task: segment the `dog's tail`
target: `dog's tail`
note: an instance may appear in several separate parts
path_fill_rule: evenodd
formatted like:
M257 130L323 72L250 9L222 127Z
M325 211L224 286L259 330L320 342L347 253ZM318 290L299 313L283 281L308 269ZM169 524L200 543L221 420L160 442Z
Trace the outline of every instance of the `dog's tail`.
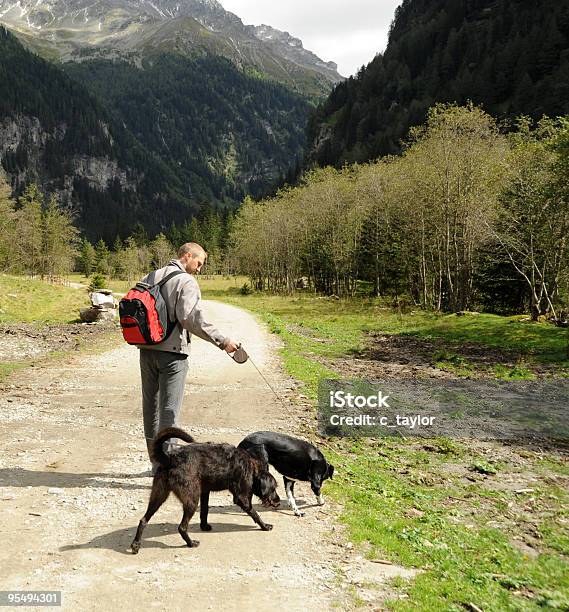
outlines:
M174 427L170 427L162 430L157 434L153 442L153 445L151 453L151 459L156 462L165 467L170 466L170 459L163 449L163 443L172 438L177 438L189 443L194 443L195 441L191 435L179 428Z

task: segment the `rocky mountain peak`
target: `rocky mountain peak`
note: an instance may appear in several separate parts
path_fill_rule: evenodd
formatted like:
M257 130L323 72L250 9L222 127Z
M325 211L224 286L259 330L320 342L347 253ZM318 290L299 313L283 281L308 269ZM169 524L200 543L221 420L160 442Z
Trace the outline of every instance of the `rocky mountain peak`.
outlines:
M266 24L262 24L258 26L248 26L257 38L279 49L279 52L292 61L307 66L312 65L316 65L322 70L328 70L330 74L337 73L337 64L332 61L326 62L322 60L312 52L304 48L302 40L293 36L288 32L279 30Z
M0 0L0 22L14 32L27 46L51 59L55 56L61 59L82 61L90 57L115 57L121 53L142 54L154 50L190 54L197 50L225 56L241 68L248 66L281 82L294 85L299 92L309 82L306 94L326 93L333 84L341 80L333 62L325 62L304 47L301 40L267 25L257 27L245 25L239 17L228 11L216 0ZM203 29L213 34L208 36Z

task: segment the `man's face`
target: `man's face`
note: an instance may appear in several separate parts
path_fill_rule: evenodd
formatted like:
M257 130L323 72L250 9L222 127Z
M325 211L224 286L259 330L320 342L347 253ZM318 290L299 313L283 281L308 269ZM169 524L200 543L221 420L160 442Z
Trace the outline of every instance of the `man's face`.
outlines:
M206 258L206 254L202 252L197 255L192 255L191 253L187 253L185 257L186 257L184 264L186 272L190 274L198 274L201 270L205 262Z

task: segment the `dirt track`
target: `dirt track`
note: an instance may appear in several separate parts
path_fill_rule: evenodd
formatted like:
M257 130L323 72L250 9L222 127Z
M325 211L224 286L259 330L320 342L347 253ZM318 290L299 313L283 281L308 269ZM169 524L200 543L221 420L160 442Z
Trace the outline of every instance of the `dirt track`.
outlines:
M0 590L62 590L65 609L92 610L129 608L183 610L263 610L282 605L290 610L321 610L349 606L348 584L370 581L364 567L382 571L379 580L401 571L364 562L343 539L336 524L334 507L316 507L309 486L299 482L296 495L300 505L308 505L305 518L296 518L285 505L277 512L260 508L265 519L274 524L274 531L263 532L233 504L229 493L212 494L210 516L213 532L200 533L197 516L190 522L191 537L201 541L199 549L187 549L176 530L182 514L179 502L172 496L148 525L138 557L127 551L136 526L145 509L151 483L142 432L137 349L125 346L92 358L75 356L56 366L29 369L5 386L0 399L0 434L3 446L0 461L0 507L1 511ZM200 440L238 442L245 434L261 428L297 432L297 408L283 409L250 363L239 366L216 347L195 339L180 425ZM290 385L280 371L274 341L248 313L226 305L208 302L209 318L243 342L274 387L284 392ZM286 498L279 478L281 498Z

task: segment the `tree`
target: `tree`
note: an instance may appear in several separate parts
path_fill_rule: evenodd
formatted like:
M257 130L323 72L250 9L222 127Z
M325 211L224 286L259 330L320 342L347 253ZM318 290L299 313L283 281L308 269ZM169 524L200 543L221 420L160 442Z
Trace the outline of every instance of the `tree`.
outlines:
M22 270L33 276L41 273L42 249L42 214L43 196L35 184L32 184L26 188L23 195L18 200L15 223L15 234L18 238L15 248L15 268Z
M150 244L150 251L154 267L160 268L166 265L169 261L175 257L175 252L173 246L163 233L160 233Z
M83 273L85 277L89 277L93 271L95 267L96 255L95 249L91 243L84 237L81 241L79 260L79 271Z
M555 259L556 263L554 267L558 276L552 298L563 299L562 306L569 307L569 245L567 240L569 232L569 185L567 179L569 175L569 117L558 118L558 128L552 139L551 145L555 155L553 166L553 174L552 195L556 204L556 216L557 223L555 227L557 240L555 246ZM562 286L564 290L564 296L560 295ZM569 15L569 10L566 10L566 15Z
M148 242L148 235L146 230L142 223L137 222L134 227L133 231L131 235L134 240L138 246L145 246Z
M404 255L405 243L403 229L406 210L397 194L398 169L393 159L387 158L376 163L362 167L356 182L356 199L362 203L365 209L361 245L359 252L361 278L372 281L374 296L380 296L392 292L396 298L403 289L406 272L411 263L410 257Z
M489 240L489 229L495 214L507 147L506 139L499 134L494 119L475 106L437 105L430 109L426 125L411 131L410 143L398 165L403 176L402 194L407 203L412 203L405 227L411 252L417 255L419 264L417 269L421 284L421 300L425 306L454 311L469 308L473 292L473 277L476 255Z
M569 229L569 206L567 196L566 179L569 166L567 160L569 124L566 120L556 123L549 120L542 120L535 131L531 129L531 121L523 117L519 123L519 130L513 137L513 147L509 159L509 171L508 181L502 194L498 222L494 235L511 264L528 285L530 292L530 310L532 321L549 311L556 317L554 301L559 291L560 279L567 269L567 236Z
M46 276L50 279L67 273L71 271L77 254L78 230L72 223L72 217L69 211L60 209L56 197L52 196L42 213L42 246L40 260L40 272L42 277Z
M11 197L11 190L4 177L0 175L0 270L5 271L10 269L14 266L15 252L15 244L16 244L14 231L16 214L14 209L15 205Z
M221 248L222 226L219 214L215 209L208 207L204 212L201 217L200 229L199 233L203 242L199 243L205 248L208 254L207 263L207 269L208 273L213 274L219 273L221 269L222 253Z
M124 262L122 257L123 247L123 243L120 236L116 236L113 245L112 252L110 256L110 263L111 273L113 278L124 279L126 276L125 271L125 267Z
M141 276L140 272L141 270L140 266L139 249L135 239L131 235L125 242L124 247L121 253L121 258L124 268L124 278L130 282L137 279Z
M110 252L104 240L100 239L95 246L95 271L108 276L110 269Z

